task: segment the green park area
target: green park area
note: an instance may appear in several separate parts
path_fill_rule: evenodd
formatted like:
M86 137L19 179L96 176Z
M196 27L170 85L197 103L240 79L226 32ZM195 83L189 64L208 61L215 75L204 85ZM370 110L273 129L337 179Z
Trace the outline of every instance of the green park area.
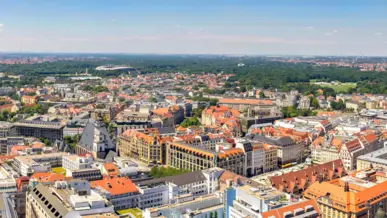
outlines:
M310 80L310 83L313 84L318 85L322 87L327 87L331 88L337 92L337 93L342 92L346 92L351 88L356 88L357 84L356 83L344 82L345 83L337 82L337 81L333 83L324 82L320 82L316 80Z

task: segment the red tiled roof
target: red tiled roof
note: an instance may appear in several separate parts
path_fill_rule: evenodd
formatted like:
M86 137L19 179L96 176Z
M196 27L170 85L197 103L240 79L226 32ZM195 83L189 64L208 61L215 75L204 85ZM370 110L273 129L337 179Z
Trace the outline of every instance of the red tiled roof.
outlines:
M252 99L236 99L228 98L224 98L219 100L219 103L230 104L242 104L259 105L263 105L261 104L268 105L272 105L273 103L273 101L272 100L268 100Z
M339 159L333 161L318 165L314 165L298 171L286 173L282 175L270 177L270 179L272 186L279 190L284 192L291 193L295 192L299 189L304 190L310 185L319 180L319 176L323 176L326 180L330 180L335 178L340 177L346 174L341 160ZM299 188L295 190L296 186Z
M109 192L111 196L129 193L138 192L138 189L130 179L122 177L116 177L112 178L108 177L106 177L101 180L93 181L90 182L91 187L94 188L100 187Z
M113 163L104 163L104 167L106 171L109 176L115 176L119 174L119 172L115 164Z
M313 209L320 215L321 213L315 200L316 199L312 199L312 200L303 201L276 209L265 212L264 212L261 214L262 218L284 218L284 214L287 212L292 212L293 214L296 209L301 209L305 210L305 207L310 206L308 205L313 206Z
M60 181L64 181L68 179L70 179L70 177L65 177L64 175L60 174L53 173L47 172L36 172L38 173L34 173L31 177L31 179L37 179L39 183L40 182L51 182Z

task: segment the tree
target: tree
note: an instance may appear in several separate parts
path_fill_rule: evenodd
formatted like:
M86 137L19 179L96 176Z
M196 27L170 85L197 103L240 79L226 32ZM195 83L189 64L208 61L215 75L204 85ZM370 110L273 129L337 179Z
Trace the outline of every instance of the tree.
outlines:
M266 98L266 97L263 91L260 91L259 93L259 97L262 98Z
M197 118L195 117L191 117L193 118L185 118L181 124L179 125L185 128L189 127L190 126L197 126L201 124Z
M337 102L335 101L331 101L330 104L332 109L334 110L338 110L342 111L346 109L346 106L344 102L341 99Z
M149 97L149 101L155 103L157 103L158 102L156 98L155 97L151 97L150 99Z
M314 97L313 97L311 101L311 105L314 109L318 109L320 107L319 104L318 99Z
M44 146L51 146L51 142L46 138L42 137L41 136L40 141L46 145Z
M64 136L64 144L69 145L70 147L74 149L76 146L80 138L80 136L81 135L77 134L73 136Z
M219 100L220 99L216 99L212 98L210 100L210 105L212 106L216 106Z
M154 178L161 178L163 177L177 175L185 173L190 172L189 170L185 169L185 170L169 167L163 167L153 166L150 171L150 175Z
M307 109L299 109L293 106L289 106L291 107L283 107L281 110L284 116L284 118L288 118L300 116L313 116L317 115L317 112Z
M200 108L196 108L192 110L193 116L193 117L198 118L200 118L202 116L202 112L204 109L204 107L198 107Z

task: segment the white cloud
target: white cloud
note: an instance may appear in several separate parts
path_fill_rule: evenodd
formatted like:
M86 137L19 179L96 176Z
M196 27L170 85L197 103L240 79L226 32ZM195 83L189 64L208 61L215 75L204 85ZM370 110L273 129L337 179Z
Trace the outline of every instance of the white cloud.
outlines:
M339 32L335 29L336 30L332 30L334 31L324 33L324 35L329 36L331 36Z
M92 40L86 37L62 37L58 39L61 41L87 41Z
M376 36L382 36L384 34L380 32L377 32L373 34Z
M305 27L305 29L310 30L314 29L314 27L312 26L307 26L309 27Z
M0 25L0 31L2 31L2 27L5 25L1 24Z

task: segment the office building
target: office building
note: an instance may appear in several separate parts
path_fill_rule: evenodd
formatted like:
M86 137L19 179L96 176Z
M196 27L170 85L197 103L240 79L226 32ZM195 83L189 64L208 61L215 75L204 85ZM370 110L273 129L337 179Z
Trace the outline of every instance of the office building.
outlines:
M10 134L11 129L12 125L12 123L1 121L0 122L0 138L5 138L9 136Z
M117 116L115 121L114 121L116 125L116 132L117 136L121 135L123 133L128 129L141 130L152 127L151 126L151 119L149 113L144 113L128 111L121 111Z
M26 218L38 218L42 217L51 218L80 218L84 216L96 214L98 215L114 213L114 208L107 200L94 191L90 189L90 185L88 181L78 180L72 180L68 181L57 181L53 184L46 184L38 183L33 186L27 195L26 214Z
M376 168L387 169L387 148L383 148L373 152L359 156L357 159L357 170L363 170L371 168Z
M76 155L69 155L63 156L62 165L63 168L70 171L74 170L87 169L92 167L93 159L93 158L90 154L83 157Z
M219 184L222 175L229 172L219 168L213 168L205 170L185 173L180 175L171 176L138 182L136 184L141 194L138 198L138 207L142 209L154 207L161 207L167 205L188 202L198 198L209 194L213 194L220 189Z
M62 166L62 162L63 156L70 155L67 153L46 153L48 154L44 154L25 156L16 156L13 163L15 170L23 176L29 176L36 172L48 172L54 167L60 167Z
M192 200L171 205L165 205L157 207L146 208L143 214L143 218L158 218L169 217L184 218L182 217L198 218L223 217L224 211L223 199L218 193L216 194L208 195L196 198Z
M103 177L100 169L90 168L84 168L86 169L72 170L67 172L67 176L71 177L74 179L78 179L90 181L101 180Z
M278 167L285 167L290 166L303 161L304 156L303 151L305 147L305 141L298 140L294 140L289 136L271 136L269 137L261 135L256 134L254 135L250 135L246 136L246 139L251 141L265 144L269 145L276 146L278 150L277 153Z
M240 175L245 175L246 171L245 154L242 149L234 148L223 150L218 152L197 146L192 145L182 142L173 142L167 144L167 165L173 167L181 169L189 169L190 171L194 171L206 169L214 167L219 167L230 171Z
M20 217L16 210L15 211L15 206L14 202L12 198L9 194L5 193L1 193L3 194L0 194L0 218L18 218Z
M11 130L11 136L22 136L27 137L44 138L50 140L52 143L56 140L62 140L63 138L63 129L66 126L59 122L46 121L38 120L23 120L13 123Z
M335 217L340 218L371 217L375 217L376 214L380 207L385 208L387 207L387 197L386 193L387 185L387 181L377 182L367 181L356 176L348 176L342 178L320 183L318 182L314 183L307 188L304 193L304 197L308 199L316 199L317 203L322 214L321 218Z
M151 164L166 164L166 144L168 141L172 141L172 137L167 136L165 137L160 135L158 129L146 129L142 131L138 130L126 130L121 136L120 134L118 149L120 156L126 157L130 157L142 162L148 165Z
M235 218L255 217L258 218L261 213L265 212L287 205L288 203L286 195L282 192L278 191L273 188L264 186L260 186L255 184L246 184L241 186L236 187L236 195L231 207L230 206L228 212L230 217Z
M15 193L17 190L16 181L13 177L13 175L9 173L9 171L3 167L0 167L0 193Z
M105 177L101 180L91 181L90 183L92 188L102 196L109 200L114 207L115 210L120 210L129 208L133 208L137 207L137 198L139 194L139 190L133 183L131 180L123 177Z
M266 99L255 99L235 98L221 98L223 99L219 99L218 105L227 107L231 109L235 109L242 112L242 111L247 110L253 110L257 111L262 110L269 110L276 107L272 100Z

